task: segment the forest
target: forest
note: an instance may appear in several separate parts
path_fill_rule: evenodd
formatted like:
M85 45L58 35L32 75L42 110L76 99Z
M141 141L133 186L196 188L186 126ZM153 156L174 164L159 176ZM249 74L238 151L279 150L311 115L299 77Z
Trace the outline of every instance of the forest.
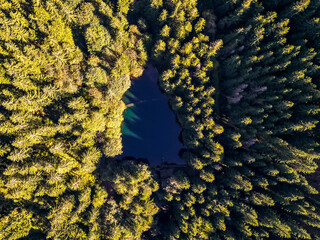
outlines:
M320 169L320 83L320 0L0 0L0 240L105 240L258 240L305 239L320 240ZM126 106L122 98L135 80L139 78L150 61L159 70L159 88L169 99L169 103L182 130L179 139L184 146L178 154L186 164L174 167L152 166L145 159L118 156L122 153L122 128Z

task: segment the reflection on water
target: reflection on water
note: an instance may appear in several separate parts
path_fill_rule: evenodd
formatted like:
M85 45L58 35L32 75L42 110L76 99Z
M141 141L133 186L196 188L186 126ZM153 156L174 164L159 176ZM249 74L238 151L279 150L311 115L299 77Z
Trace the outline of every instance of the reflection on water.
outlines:
M181 129L176 121L175 116L169 107L167 97L161 93L157 83L158 75L157 69L155 67L149 66L145 71L141 79L135 80L132 81L132 86L126 94L124 100L128 107L125 112L124 116L125 120L123 126L123 152L122 156L132 156L138 158L147 158L152 165L161 163L161 159L168 162L175 163L185 163L178 157L178 152L183 146L178 139Z
M128 125L134 125L136 121L142 120L134 113L133 109L137 107L136 106L132 106L130 107L129 107L125 110L124 115L125 121L122 127L122 132L124 136L128 136L136 138L141 140L141 137L139 136L130 129L129 129ZM131 103L130 102L128 98L123 101L127 104Z

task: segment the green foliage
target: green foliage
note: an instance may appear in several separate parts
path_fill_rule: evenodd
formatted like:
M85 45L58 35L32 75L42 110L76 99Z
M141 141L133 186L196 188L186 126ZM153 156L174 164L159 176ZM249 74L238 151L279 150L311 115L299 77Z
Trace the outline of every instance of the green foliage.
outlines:
M9 240L18 239L28 235L30 230L34 227L34 221L33 219L34 217L32 213L24 209L15 208L7 215L1 218L0 227L0 239L7 239Z
M182 155L183 159L198 171L195 177L189 180L187 175L181 173L177 176L169 178L165 181L163 198L168 201L168 221L164 223L158 222L162 230L157 229L161 237L165 239L173 239L177 238L188 239L207 239L213 228L207 216L203 217L200 212L206 212L201 204L208 201L206 189L202 190L206 193L191 194L190 190L194 180L211 183L215 181L215 176L212 172L213 165L220 161L224 151L222 146L215 138L223 132L223 128L213 120L214 116L216 79L213 78L215 65L214 58L218 51L222 46L222 40L213 41L206 33L207 29L205 18L199 16L196 1L160 1L155 4L146 1L142 1L145 6L144 12L135 14L142 14L145 18L145 22L151 26L156 40L151 55L156 64L160 74L159 84L162 89L169 97L170 104L174 110L182 129L182 142L189 149ZM156 27L152 19L160 19ZM177 204L182 207L176 209ZM162 228L171 230L163 230ZM151 14L144 14L146 12Z
M317 167L315 160L319 158L320 37L319 0L217 0L213 1L191 0L124 0L114 1L92 0L57 0L37 1L0 1L0 239L250 239L318 239L320 223L318 191L306 181L306 174L314 173ZM138 160L114 160L122 151L121 127L126 106L122 100L133 79L141 76L148 57L145 48L160 74L159 85L166 95L182 129L181 140L185 147L180 153L187 165L164 173L163 169L154 171Z
M284 1L279 9L269 1L239 1L228 5L229 9L223 14L217 11L219 18L217 36L223 39L225 44L217 60L221 62L221 91L225 94L222 112L225 116L224 123L225 132L222 136L222 144L225 149L224 160L220 163L230 168L221 175L216 175L216 182L230 193L231 201L236 204L230 208L230 219L238 218L229 223L235 237L248 239L265 238L272 239L276 238L312 239L310 228L303 224L305 218L309 218L311 222L318 221L317 209L319 202L315 201L303 174L314 172L317 166L314 161L319 156L319 152L315 144L302 144L297 140L302 138L308 143L314 140L313 136L318 123L316 113L304 109L316 102L320 95L314 77L313 63L315 55L308 54L313 43L307 47L303 41L295 39L303 30L297 31L298 22L296 18L303 10L310 17L315 8L306 8L311 1L295 1L291 4ZM240 216L247 213L249 208L255 210L255 224L251 228L252 220ZM224 231L218 231L219 236L226 236ZM306 205L308 210L301 207L300 202ZM240 201L244 203L241 207L237 207ZM240 14L246 13L246 20ZM294 89L300 89L298 94ZM311 58L305 59L306 54ZM302 226L297 229L293 226Z
M143 164L139 164L135 161L129 160L123 160L119 163L113 163L111 168L105 173L106 180L113 192L111 199L107 201L104 213L104 221L107 238L114 239L140 239L143 232L149 230L153 220L153 216L158 212L158 208L152 198L153 192L157 191L159 187L157 182L153 179L150 171L147 165Z
M313 195L317 192L307 184L304 174L314 172L317 166L314 160L320 157L317 139L318 116L317 105L319 97L318 83L319 73L319 41L314 38L317 33L319 5L316 1L241 1L198 1L198 5L193 1L158 1L156 5L148 1L142 1L148 14L140 13L152 30L156 40L151 54L160 72L159 85L169 97L171 105L182 128L181 140L187 149L183 149L182 158L194 169L187 171L191 187L193 182L201 180L206 186L197 198L187 189L179 188L175 178L170 178L166 184L164 198L167 202L167 225L160 221L155 229L162 238L180 239L247 239L312 238L315 233L309 230L319 218L317 211L319 204ZM212 226L208 231L192 230L197 217L204 219ZM311 26L316 30L311 33ZM155 19L159 19L156 25Z
M125 17L127 10L119 6L120 12L113 12L113 6L102 1L8 1L0 5L1 24L0 33L0 66L1 78L0 85L1 111L0 128L1 148L0 199L6 205L0 211L1 231L1 239L33 238L35 232L49 239L100 239L105 231L100 217L108 193L100 186L102 182L97 168L102 156L111 157L121 153L121 126L125 105L122 101L122 96L130 85L130 76L140 76L146 57L138 30L133 25L128 32L129 25Z

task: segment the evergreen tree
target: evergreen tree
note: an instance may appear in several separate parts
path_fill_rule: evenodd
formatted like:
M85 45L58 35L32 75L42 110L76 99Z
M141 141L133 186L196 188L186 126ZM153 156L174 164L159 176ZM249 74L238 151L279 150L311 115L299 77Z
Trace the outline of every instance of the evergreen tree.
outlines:
M217 37L221 37L225 43L225 50L219 56L222 68L223 91L226 95L225 104L223 109L225 134L221 140L226 152L222 164L230 168L216 177L216 183L228 192L233 205L229 210L231 220L227 225L230 231L218 231L212 236L226 238L231 235L234 239L281 238L304 239L312 239L307 225L315 227L319 225L319 216L316 212L319 207L319 203L312 194L318 193L306 182L304 174L314 172L317 166L313 160L318 158L318 153L315 148L316 144L298 144L297 140L301 138L308 142L313 142L311 134L314 130L318 122L316 116L317 112L316 107L311 105L319 96L319 91L312 81L312 71L311 62L315 55L312 51L305 51L300 43L290 39L294 34L290 24L292 16L277 11L276 7L271 9L268 4L267 11L262 3L252 3L252 10L247 10L249 19L240 21L218 31ZM236 3L227 17L238 14ZM217 198L225 198L218 194Z
M114 5L108 4L102 1L9 1L1 4L0 57L1 78L0 82L1 100L1 118L0 122L1 152L0 199L6 205L1 208L0 216L1 226L1 239L33 238L37 235L52 239L100 239L104 236L105 230L100 217L107 198L107 192L102 186L102 180L97 168L102 156L113 157L121 153L121 126L125 105L122 101L122 96L130 85L130 76L135 77L141 75L146 56L141 38L135 26L130 27L125 17L130 1L122 1ZM153 211L147 220L152 221ZM133 216L138 213L130 212Z

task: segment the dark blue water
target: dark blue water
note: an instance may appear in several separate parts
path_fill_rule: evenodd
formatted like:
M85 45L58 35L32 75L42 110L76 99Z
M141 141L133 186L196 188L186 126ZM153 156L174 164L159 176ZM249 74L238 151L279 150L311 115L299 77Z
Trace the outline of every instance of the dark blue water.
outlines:
M169 107L168 103L168 99L160 90L157 83L158 79L158 73L156 68L151 65L148 66L140 80L132 80L132 85L130 89L127 93L124 100L127 104L134 103L134 106L128 107L125 112L124 116L125 118L123 128L123 152L122 157L127 156L131 156L137 158L147 158L151 165L156 165L161 163L162 159L166 162L171 163L183 164L184 162L179 158L178 153L183 146L178 139L181 129L176 121L175 116Z

